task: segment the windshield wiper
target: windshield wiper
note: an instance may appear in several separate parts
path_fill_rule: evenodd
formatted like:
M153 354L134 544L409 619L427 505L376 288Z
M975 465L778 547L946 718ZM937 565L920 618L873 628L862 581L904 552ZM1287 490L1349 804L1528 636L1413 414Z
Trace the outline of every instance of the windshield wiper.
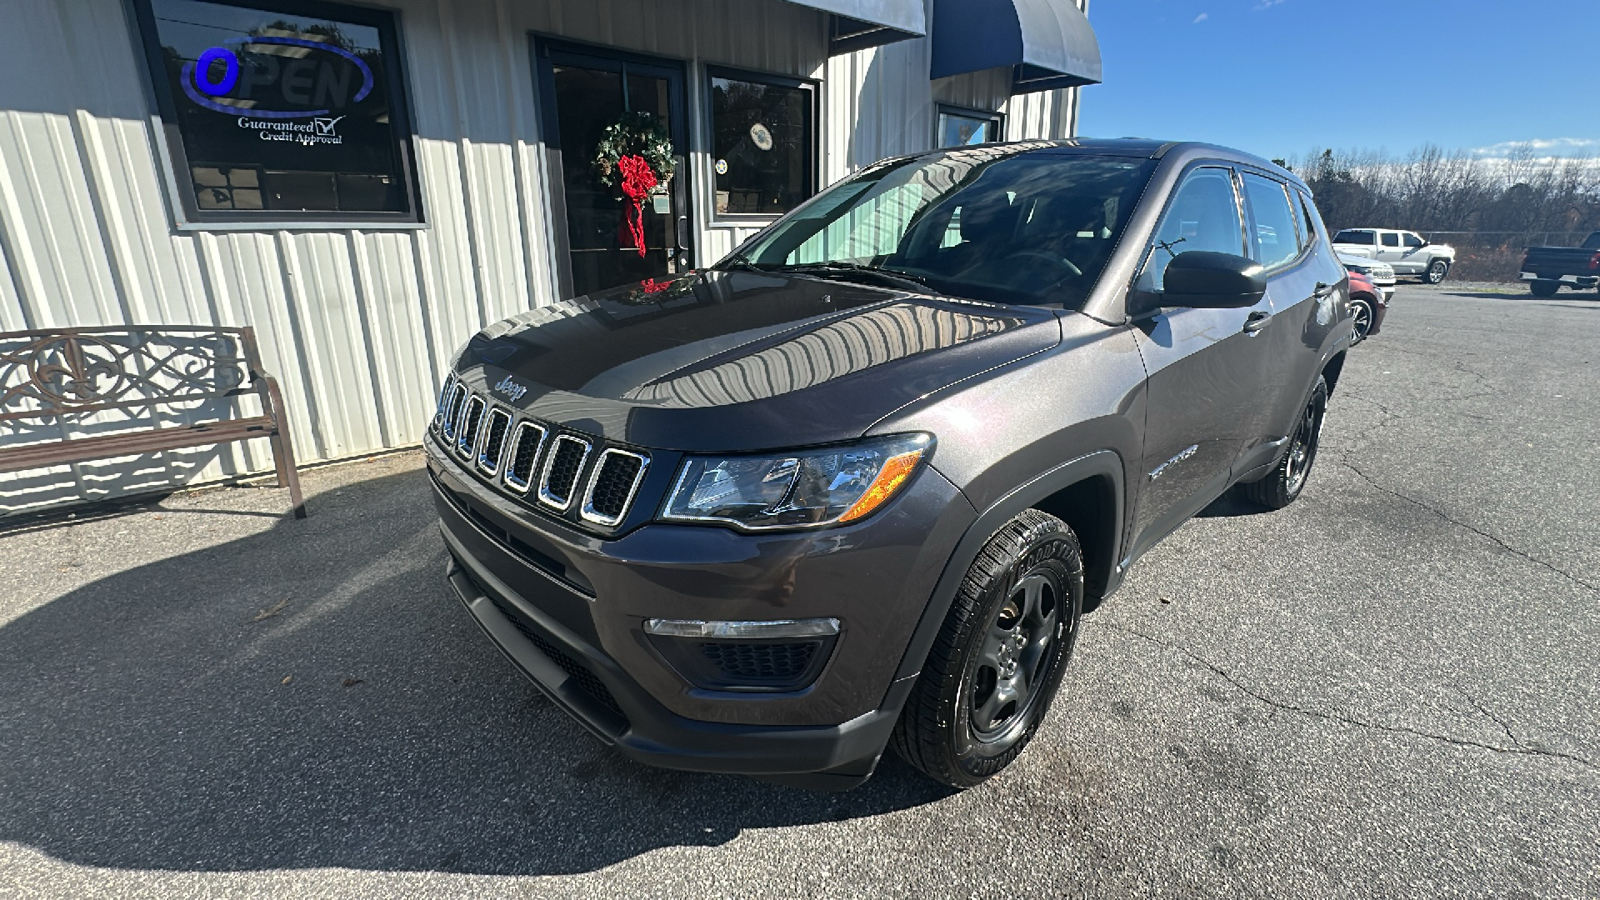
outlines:
M835 275L864 275L883 283L916 293L923 294L932 293L925 278L913 274L855 263L836 261L830 261L819 263L797 264L776 267L775 271L796 272L824 272Z
M750 271L765 272L766 270L756 265L741 254L736 253L731 255L715 268L722 269L738 269Z

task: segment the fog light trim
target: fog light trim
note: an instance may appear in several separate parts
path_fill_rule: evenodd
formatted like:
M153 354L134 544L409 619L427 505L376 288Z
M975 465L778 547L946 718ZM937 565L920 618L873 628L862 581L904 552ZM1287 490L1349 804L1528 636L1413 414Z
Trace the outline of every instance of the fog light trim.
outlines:
M762 640L829 637L839 634L841 622L836 618L809 618L805 619L731 621L668 619L649 619L644 622L644 631L649 634L669 637L688 638L707 638L725 640Z

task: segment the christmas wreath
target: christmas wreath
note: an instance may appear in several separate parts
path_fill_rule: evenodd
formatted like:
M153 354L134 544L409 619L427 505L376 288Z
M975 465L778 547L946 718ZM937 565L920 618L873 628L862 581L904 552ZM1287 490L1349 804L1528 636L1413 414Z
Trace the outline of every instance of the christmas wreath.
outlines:
M604 186L618 190L627 204L619 236L631 241L641 257L646 255L642 210L643 201L657 186L671 179L674 170L671 140L656 115L643 111L627 112L605 129L597 147L594 164L597 176Z

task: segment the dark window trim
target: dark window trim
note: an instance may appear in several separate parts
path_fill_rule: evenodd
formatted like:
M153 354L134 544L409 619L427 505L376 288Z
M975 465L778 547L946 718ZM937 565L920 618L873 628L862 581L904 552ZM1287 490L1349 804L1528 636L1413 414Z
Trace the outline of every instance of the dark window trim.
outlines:
M1245 167L1237 168L1239 178L1238 193L1249 215L1248 235L1254 235L1257 227L1256 214L1243 179L1247 175L1252 175L1277 186L1285 195L1295 227L1299 245L1298 252L1289 259L1264 269L1265 275L1275 275L1300 265L1310 254L1313 248L1311 243L1300 240L1301 215L1296 215L1293 198L1298 192L1285 182L1261 170ZM1248 257L1260 262L1260 248L1255 240L1247 240Z
M1004 112L965 107L946 103L936 103L934 122L933 149L949 149L940 143L940 128L939 119L941 115L948 114L971 118L984 118L995 121L1000 135L994 140L985 143L995 143L1004 142L1007 117Z
M1145 240L1146 246L1139 258L1139 262L1128 283L1130 292L1136 290L1158 246L1154 239L1186 181L1200 169L1219 169L1227 175L1233 190L1236 211L1241 225L1239 233L1241 256L1251 259L1248 229L1252 227L1251 214L1242 190L1243 186L1239 177L1239 164L1230 161L1209 159L1193 160L1185 165L1175 178L1158 214L1155 218L1153 229Z
M706 63L703 92L704 114L701 135L708 160L714 165L716 152L713 116L713 79L722 78L803 90L807 94L811 119L810 164L807 168L806 202L820 192L821 130L819 97L821 81ZM735 225L768 224L780 218L782 214L738 213L719 213L716 209L716 174L712 170L707 181L710 225Z
M179 126L176 106L168 83L151 0L128 0L145 63L144 74L160 120L159 142L162 146L169 193L173 195L175 223L180 230L334 229L343 226L354 228L421 227L426 225L416 164L415 143L410 114L411 106L399 10L306 0L205 0L219 4L291 15L341 20L377 29L384 58L391 119L410 211L406 213L338 211L236 211L199 210L192 187L186 188L189 162Z

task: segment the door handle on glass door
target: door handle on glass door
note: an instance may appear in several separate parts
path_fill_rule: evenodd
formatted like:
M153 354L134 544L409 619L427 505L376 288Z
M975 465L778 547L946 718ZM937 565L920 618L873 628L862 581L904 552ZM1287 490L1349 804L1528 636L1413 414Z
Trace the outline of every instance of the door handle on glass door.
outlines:
M690 249L687 236L689 225L689 216L685 214L677 216L677 228L676 226L678 249L685 251Z
M1242 329L1243 333L1254 335L1263 330L1269 324L1273 314L1265 311L1254 311L1248 316Z

